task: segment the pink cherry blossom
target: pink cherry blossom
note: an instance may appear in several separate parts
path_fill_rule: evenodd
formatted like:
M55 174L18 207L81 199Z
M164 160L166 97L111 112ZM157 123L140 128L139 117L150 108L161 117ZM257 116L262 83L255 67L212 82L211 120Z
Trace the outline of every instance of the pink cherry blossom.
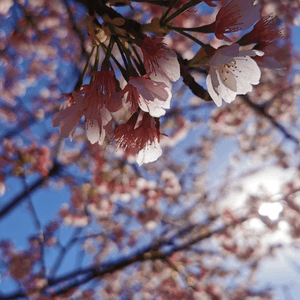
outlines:
M75 104L75 99L73 97L73 93L67 93L69 94L64 94L59 97L59 99L63 98L67 98L66 99L62 104L60 108L60 110L62 110L74 104Z
M74 91L71 96L68 94L68 98L62 106L62 110L54 114L52 121L52 126L55 127L59 126L60 132L61 135L66 138L70 135L71 141L73 137L77 126L83 116L85 116L85 127L88 140L93 144L97 142L102 145L105 136L106 130L109 128L111 119L112 119L110 112L106 108L99 106L99 103L90 101L91 99L81 95L81 91Z
M119 125L116 129L114 137L118 144L118 147L120 147L126 150L129 147L135 147L136 143L135 142L134 130L138 117L138 113L134 113L131 117L126 123Z
M172 50L167 48L165 44L162 42L163 38L159 38L151 37L147 36L143 41L141 48L143 55L146 72L150 72L150 78L155 81L163 82L171 88L170 80L174 82L180 78L180 68L176 53Z
M128 102L130 106L129 109L132 114L133 113L137 111L139 107L140 95L136 87L135 87L129 83L128 83L123 90L123 94L126 95L127 93L126 102L127 104Z
M88 92L83 99L83 105L85 120L85 127L87 135L88 140L93 144L97 142L102 145L105 135L105 126L110 122L112 118L110 112L106 108L102 106L102 101L97 101L97 97L89 97ZM101 95L103 93L98 90Z
M110 112L105 108L101 108L99 112L97 112L97 116L94 118L92 117L92 113L87 113L86 117L85 126L87 137L91 144L95 144L97 141L100 145L103 143L107 129L108 129L112 120L112 118Z
M276 40L282 36L282 31L277 28L278 27L279 19L275 17L271 16L273 15L271 14L268 15L263 17L254 25L253 30L244 36L239 43L244 45L251 44L253 43L258 44L259 49L263 49L274 42Z
M122 148L127 152L136 156L136 160L139 165L146 163L152 162L158 159L162 154L162 150L160 144L160 124L159 119L155 119L147 113L141 111L140 114L136 113L124 124L119 125L116 130L114 138L118 142L118 146ZM139 118L141 121L139 122Z
M95 83L94 81L92 84L89 84L83 85L82 89L77 93L81 94L85 94L84 98L83 99L83 104L82 104L85 111L86 111L89 107L92 112L97 113L103 106L104 108L104 95Z
M159 145L160 139L160 124L159 119L155 119L148 114L144 113L142 121L138 128L134 130L134 135L136 139L136 148L139 150L137 155L136 160L139 165L142 165L143 163L147 163L155 161L162 155L162 150L160 144Z
M119 83L116 79L115 76L114 71L110 70L102 70L100 71L92 72L91 76L95 76L95 80L92 84L95 88L95 89L99 96L105 103L105 107L111 112L115 112L121 109L122 107L122 100Z
M124 88L123 93L128 93L126 102L130 103L132 112L136 111L139 106L144 112L149 112L150 115L154 117L160 117L165 114L165 109L170 109L170 101L172 96L170 87L162 82L157 82L150 79L148 74L143 76L135 77L131 77L128 82L127 86Z
M224 34L238 31L246 29L253 25L257 21L260 19L260 13L261 5L259 4L253 5L254 1L252 0L233 0L225 6L220 9L216 17L215 26L214 30L215 34L218 39L223 39L228 42L232 41L227 37Z
M59 130L61 135L66 139L69 135L71 140L72 140L74 134L77 126L80 120L84 113L82 105L83 96L80 95L75 92L74 91L70 97L70 93L66 102L62 106L62 110L54 114L52 120L52 126L55 127L59 126ZM69 105L66 103L70 103Z
M14 1L12 0L2 0L0 4L0 14L4 15L8 14L8 13L10 9L14 4Z
M209 62L210 69L206 81L208 92L217 106L221 106L223 100L228 103L232 102L236 97L237 94L245 94L252 91L252 85L255 85L259 83L261 72L257 64L250 56L254 56L257 55L262 56L263 52L256 50L240 51L238 43L233 45L220 47L214 54Z

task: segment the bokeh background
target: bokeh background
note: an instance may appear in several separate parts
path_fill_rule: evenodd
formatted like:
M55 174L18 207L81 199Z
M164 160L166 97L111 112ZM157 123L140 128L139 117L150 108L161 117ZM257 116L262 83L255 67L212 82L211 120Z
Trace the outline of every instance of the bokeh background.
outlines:
M61 0L1 0L0 7L0 209L0 299L229 299L296 299L300 293L300 261L299 257L300 217L299 95L300 7L299 1L261 0L263 16L271 14L278 17L277 27L283 34L265 50L266 55L258 62L262 73L261 82L248 95L240 96L229 105L224 103L219 109L212 101L205 101L193 93L182 77L174 84L171 107L161 121L163 155L155 162L138 166L133 156L118 149L112 135L107 136L103 145L92 145L87 141L82 120L72 141L61 137L57 128L51 127L51 119L63 101L59 96L73 91L91 50L91 42L86 31L89 1ZM172 1L140 1L100 2L127 18L145 24L162 14ZM192 27L213 22L219 9L227 1L216 1L217 7L209 7L204 1L174 19L172 25L179 27ZM177 33L171 32L164 37L164 42L186 60L191 59L200 48L193 41ZM205 90L206 69L194 67L185 69ZM196 38L215 47L225 44L212 34L193 33ZM125 122L130 116L124 103L124 109L112 115L116 125ZM235 41L251 29L233 33L229 36ZM126 84L116 70L122 88ZM88 74L83 82L88 83L90 78ZM120 58L116 48L115 55Z

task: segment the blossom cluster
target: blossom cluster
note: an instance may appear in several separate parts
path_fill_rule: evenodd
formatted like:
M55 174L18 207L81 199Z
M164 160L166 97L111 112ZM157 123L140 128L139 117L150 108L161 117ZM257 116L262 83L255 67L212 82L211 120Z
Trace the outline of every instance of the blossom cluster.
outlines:
M77 126L84 116L85 122L85 127L88 140L93 144L97 143L102 144L107 133L112 134L117 143L118 147L136 156L136 160L139 165L154 161L162 154L160 143L160 123L159 118L170 108L172 95L172 83L180 79L180 65L177 58L177 54L163 43L163 36L167 34L172 30L182 32L185 28L177 28L169 25L170 20L178 16L176 12L169 16L165 15L160 21L157 17L143 27L143 31L155 33L160 37L151 37L143 33L134 39L131 34L124 29L125 20L121 18L110 19L106 15L102 17L104 22L101 26L95 15L91 17L87 27L88 34L94 47L99 50L100 45L105 45L105 57L100 70L91 73L92 78L89 84L79 84L73 92L61 97L67 97L60 111L53 116L52 126L58 126L62 136L73 138ZM252 0L233 0L219 10L215 21L211 24L195 28L186 28L188 30L215 34L216 38L232 44L223 45L216 49L199 41L201 48L195 56L188 62L187 67L202 67L207 69L208 73L206 80L207 89L210 96L217 106L221 106L223 100L228 103L232 102L238 95L247 93L252 91L253 86L259 83L261 72L259 66L252 57L264 55L264 47L280 36L269 16L261 18L260 13L261 5ZM121 88L110 60L114 43L118 44L125 66L117 65L127 83ZM131 116L127 122L118 126L113 130L112 114L121 110L127 104ZM254 29L234 44L225 34L247 29L255 24ZM183 2L179 10L184 11L184 7L188 8L191 2ZM134 48L130 54L128 40L140 49ZM241 47L249 44L258 45L254 48L242 49ZM204 1L207 5L216 6L212 1ZM195 1L195 5L203 1ZM127 33L128 42L125 38Z
M169 80L176 81L180 78L180 69L176 54L173 50L167 48L161 38L152 38L147 35L141 44L141 51L143 56L144 66L146 73L142 75L130 76L124 89L121 89L119 82L116 78L113 70L104 68L100 71L90 73L94 78L94 82L82 86L81 90L76 90L69 94L61 96L67 98L62 106L62 110L54 114L52 121L54 127L58 126L62 136L73 138L76 128L83 116L85 119L85 127L88 140L93 144L96 143L102 144L104 140L106 133L112 133L112 118L111 114L118 111L123 108L124 102L129 104L129 110L133 116L124 124L119 125L115 131L114 137L118 142L118 146L126 150L127 149L136 154L138 164L155 161L162 153L160 145L160 128L159 117L163 116L170 107L170 103L172 95L172 85Z

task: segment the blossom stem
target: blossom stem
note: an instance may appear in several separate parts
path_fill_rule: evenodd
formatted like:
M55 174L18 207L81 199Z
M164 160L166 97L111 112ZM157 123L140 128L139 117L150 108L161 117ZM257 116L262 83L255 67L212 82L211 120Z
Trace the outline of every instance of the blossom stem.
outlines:
M170 12L175 6L178 2L180 0L174 0L174 1L173 3L163 15L160 20L160 24L164 24L164 21Z
M99 48L100 48L98 44L96 52L95 61L94 65L92 69L92 72L94 72L98 70L99 62L99 55L100 57ZM95 76L91 76L90 84L92 84L95 79Z
M107 63L108 62L110 57L112 53L112 50L114 46L115 42L115 38L112 36L111 36L109 44L106 50L107 50L106 53L104 60L102 64L105 62Z
M137 68L142 75L146 74L146 71L142 60L138 52L135 47L136 46L131 45L132 48L134 53L137 58L138 61L137 62L135 58L134 60L134 56L133 59Z
M124 51L122 46L124 45L119 41L118 37L116 41L120 54L121 54L126 70L127 68L128 70L128 58L125 52ZM125 55L123 54L125 53ZM126 55L126 57L124 56ZM127 59L125 58L127 57Z
M181 34L187 37L195 42L204 48L210 47L209 45L205 44L204 43L200 41L196 38L189 34L185 32L184 31L182 28L178 28L167 25L167 27L168 29L176 31Z
M184 5L165 20L162 22L161 20L161 25L165 25L166 24L178 16L191 7L195 5L195 1L193 0L190 1Z
M197 32L202 33L213 33L215 28L215 22L212 23L207 25L206 25L198 27L191 28L177 27L173 27L172 26L173 30L178 29L185 31Z
M95 47L94 45L87 59L87 61L83 71L78 80L78 82L77 82L75 87L74 90L79 90L81 88L83 81L85 75L88 67L89 65L90 60L95 48Z
M136 73L137 72L132 70L134 70L134 67L132 63L132 56L130 50L125 47L124 46L122 42L118 39L117 38L117 42L119 49L120 52L123 52L123 56L125 53L127 60L127 65L125 62L125 57L122 56L123 58L126 69L128 72L126 73L129 73L129 77L132 76L132 72ZM124 79L128 79L128 75L127 78Z
M135 46L131 45L132 48L134 53L136 56L139 62L139 64L143 65L143 62L137 50L136 50Z
M98 44L96 52L95 63L92 71L96 71L98 70L100 55L100 48Z
M117 66L120 70L122 74L122 76L126 79L128 79L128 77L126 73L126 71L123 67L118 61L112 53L111 55L110 55L113 60ZM107 48L105 44L101 44L101 46L103 49L103 51L107 51Z

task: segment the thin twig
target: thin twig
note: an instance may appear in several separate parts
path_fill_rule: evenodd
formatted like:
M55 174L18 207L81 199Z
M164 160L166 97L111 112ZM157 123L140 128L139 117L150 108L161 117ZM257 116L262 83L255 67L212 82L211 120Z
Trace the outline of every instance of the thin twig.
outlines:
M34 223L35 226L38 231L38 240L40 248L40 261L42 273L42 277L46 277L46 266L44 258L44 237L43 233L42 226L36 212L31 196L29 192L29 188L25 177L25 172L23 172L22 176L21 176L25 191L27 191L27 199L28 205L30 212L32 215Z

